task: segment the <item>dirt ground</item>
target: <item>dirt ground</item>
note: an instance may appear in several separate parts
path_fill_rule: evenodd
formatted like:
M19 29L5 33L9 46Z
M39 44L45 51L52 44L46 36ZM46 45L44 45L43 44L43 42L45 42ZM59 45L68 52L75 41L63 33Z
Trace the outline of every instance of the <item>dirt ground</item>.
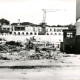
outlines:
M19 61L15 60L17 61L5 60L7 61L3 60L0 60L0 67L3 66L5 66L5 67L6 68L0 68L0 76L0 80L80 80L80 55L75 55L71 54L66 57L61 58L63 59L58 60L48 59L50 60L43 59L45 60L33 60L21 61L17 60ZM11 69L6 67L6 66L31 66L33 65L34 66L41 66L39 67L28 69L29 68L22 69L18 68L20 69L13 68ZM53 66L51 67L41 67L42 65L47 66Z

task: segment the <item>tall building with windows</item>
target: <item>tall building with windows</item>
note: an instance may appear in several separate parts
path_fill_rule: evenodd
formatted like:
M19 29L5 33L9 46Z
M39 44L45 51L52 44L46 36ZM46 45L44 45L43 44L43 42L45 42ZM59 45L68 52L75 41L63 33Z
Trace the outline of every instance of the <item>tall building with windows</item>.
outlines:
M26 23L27 24L20 23L22 24L14 23L12 25L12 34L15 35L27 35L25 36L34 35L43 35L43 34L40 33L43 31L43 27L40 25L30 25ZM63 27L59 26L60 27L54 26L50 26L46 25L45 28L46 33L44 35L49 35L58 36L63 36L63 31L64 29L68 29L68 27L65 27L61 26Z
M11 28L10 22L7 20L3 18L1 19L0 20L0 33L2 34L6 34L4 33L8 34L12 31Z
M10 25L4 25L3 24L2 29L6 30L10 30L10 34L8 35L7 33L7 36L2 35L3 38L4 36L7 40L11 41L9 40L20 41L20 40L23 41L27 39L30 39L31 37L35 37L36 41L42 42L46 43L49 42L55 45L60 45L60 42L63 42L63 30L68 29L68 25L67 27L61 26L53 26L45 25L45 29L41 24L39 25L34 24L32 23L26 22L20 23L21 22L17 23L13 23ZM44 33L46 34L43 34Z
M27 35L25 36L34 35L39 35L39 33L40 33L42 29L41 26L37 25L30 25L26 22L27 23L20 23L22 24L14 23L12 25L12 34L15 35Z
M64 29L68 29L68 27L61 27L51 26L47 26L46 29L46 35L50 35L57 36L62 36L63 35L63 31Z

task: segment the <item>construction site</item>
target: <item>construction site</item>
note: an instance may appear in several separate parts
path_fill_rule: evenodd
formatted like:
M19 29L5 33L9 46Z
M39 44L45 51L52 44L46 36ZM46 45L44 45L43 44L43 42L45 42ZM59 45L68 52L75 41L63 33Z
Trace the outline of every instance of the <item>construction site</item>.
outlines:
M34 60L38 59L36 60L45 59L57 59L56 57L58 56L55 56L59 53L61 53L60 50L60 42L64 40L62 40L63 36L62 38L63 35L60 36L56 35L58 36L54 35L56 36L46 35L47 30L46 32L46 15L47 17L46 13L49 12L47 13L51 12L55 12L62 11L62 10L58 9L42 9L43 13L44 11L43 15L43 18L42 23L43 23L41 31L43 33L40 35L35 36L35 35L30 36L26 36L24 35L20 36L20 35L23 30L21 28L23 28L25 27L21 27L20 28L21 30L20 31L20 32L19 31L20 22L19 20L18 25L18 27L13 27L15 28L15 32L13 30L12 34L13 32L15 33L16 31L17 33L16 28L18 31L19 35L15 35L11 34L9 36L6 32L5 34L6 34L5 36L3 32L3 35L0 35L1 39L0 40L0 53L1 51L0 57L1 59L12 60L22 60L27 59L25 60L30 60L34 59ZM6 20L2 19L3 22L5 21ZM62 34L62 31L61 31L60 30L61 34ZM41 40L36 39L38 38ZM64 26L63 28L65 29ZM63 12L64 11L65 11L64 9ZM3 23L1 23L3 24L5 23ZM62 30L62 27L61 29ZM27 38L28 37L30 38ZM50 38L52 39L49 39Z
M73 34L69 32L68 37L67 35L68 27L64 28L64 26L58 26L57 29L55 29L56 27L53 28L53 26L48 26L46 22L46 17L48 12L55 12L64 11L64 12L67 10L55 9L42 9L43 13L43 17L42 24L41 26L37 25L37 28L35 25L34 29L35 29L33 33L33 28L32 24L27 26L28 25L21 25L24 24L19 21L16 25L12 24L12 33L11 31L9 35L8 33L6 34L4 33L0 34L0 80L80 80L80 55L78 54L74 54L73 51L73 45L70 45L71 42L71 44L75 41L73 40L75 37L71 35ZM78 27L80 27L80 21L78 24L79 24ZM78 33L80 29L77 28L77 29ZM67 48L64 46L65 45L67 45ZM68 53L71 51L73 53ZM66 35L63 34L66 32ZM9 26L8 29L9 31ZM62 31L64 30L65 32ZM79 50L79 45L78 48ZM61 48L62 50L59 49ZM77 21L75 22L77 23ZM77 25L75 26L77 27ZM40 35L39 33L40 31ZM79 44L78 42L77 44ZM61 47L60 45L61 43ZM29 28L31 29L28 29ZM28 30L30 31L27 31ZM79 40L78 41L79 43ZM64 44L63 43L64 41ZM69 49L71 50L68 50Z

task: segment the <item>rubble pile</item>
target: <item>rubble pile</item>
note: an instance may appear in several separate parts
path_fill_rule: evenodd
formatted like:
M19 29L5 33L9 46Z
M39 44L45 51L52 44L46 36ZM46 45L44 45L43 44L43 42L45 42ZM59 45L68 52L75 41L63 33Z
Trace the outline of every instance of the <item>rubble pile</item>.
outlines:
M0 53L0 59L7 60L34 60L38 59L36 60L44 59L48 59L59 60L64 57L63 53L58 52L60 53L58 53L53 51L49 52L45 51L35 52L35 50L29 50L31 51L23 50L19 50L21 51L8 52L4 52L4 51Z
M41 49L36 49L38 48L34 49L30 49L26 48L25 44L24 46L20 46L18 42L17 44L19 45L15 45L17 43L13 42L9 42L11 43L7 42L7 44L1 45L0 46L0 59L5 60L34 60L38 59L37 60L43 59L47 59L60 60L61 59L66 55L62 53L58 51L57 52L54 48L53 51L51 47L51 49L43 49L45 50ZM15 44L11 44L14 43L15 43Z

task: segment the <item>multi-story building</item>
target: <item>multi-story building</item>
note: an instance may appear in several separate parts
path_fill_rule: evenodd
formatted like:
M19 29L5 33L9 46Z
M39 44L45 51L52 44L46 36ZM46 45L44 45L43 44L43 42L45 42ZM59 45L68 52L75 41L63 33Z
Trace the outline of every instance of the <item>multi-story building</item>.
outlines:
M31 35L44 35L42 34L41 33L43 29L44 28L40 25L29 25L26 23L27 24L21 23L22 24L14 23L12 25L12 34L17 35L28 35L26 36ZM45 28L45 32L46 30L45 35L61 36L63 35L63 31L64 29L68 29L68 27L62 27L50 26L46 25Z
M11 27L12 26L8 25L5 24L1 26L1 29L7 31L11 31Z
M45 25L45 28L42 25L34 25L26 22L25 23L14 23L11 25L12 26L12 35L19 35L19 36L25 36L25 38L29 37L29 36L35 36L36 39L37 41L45 41L45 42L51 42L54 43L55 45L60 45L60 42L63 42L63 31L64 29L68 29L68 27L63 27L63 26L48 26L48 25ZM44 32L43 31L45 31L45 34L43 34ZM46 29L44 30L44 29ZM44 28L44 29L43 29Z
M17 23L13 23L10 25L11 24L7 25L6 24L0 25L3 27L1 27L3 31L9 31L9 34L8 32L6 37L6 35L3 35L7 33L5 32L1 37L4 38L5 36L5 39L11 41L9 40L20 41L20 40L23 41L25 40L26 42L26 39L29 39L34 36L36 40L37 41L45 43L45 44L49 42L52 44L53 44L57 47L59 48L60 44L60 42L63 42L63 31L64 29L68 29L68 27L58 26L51 26L44 24L42 24L38 25L27 22L19 23L21 22Z
M12 34L15 35L28 35L26 36L31 35L37 35L41 32L42 28L38 25L29 25L26 23L27 24L20 23L22 24L14 23L12 25Z
M64 29L68 29L68 27L61 27L51 26L47 26L46 29L46 35L51 35L58 36L62 36L63 35L63 31Z

